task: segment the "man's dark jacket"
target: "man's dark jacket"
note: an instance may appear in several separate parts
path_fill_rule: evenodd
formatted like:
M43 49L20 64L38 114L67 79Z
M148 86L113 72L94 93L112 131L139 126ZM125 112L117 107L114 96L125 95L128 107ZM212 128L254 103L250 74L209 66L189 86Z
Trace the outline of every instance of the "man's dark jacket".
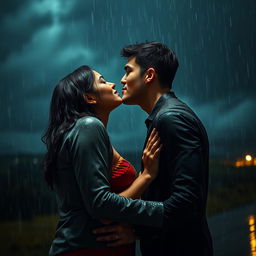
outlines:
M165 224L163 229L157 228L138 227L137 232L140 237L141 251L143 256L156 255L186 256L190 255L203 256L210 256L213 254L212 249L212 242L206 219L206 207L208 186L209 156L209 148L207 134L204 127L201 122L192 110L175 96L172 91L161 96L146 121L148 130L147 139L154 127L158 130L163 147L160 156L158 176L143 195L142 199L146 200L159 201L164 202L165 214Z

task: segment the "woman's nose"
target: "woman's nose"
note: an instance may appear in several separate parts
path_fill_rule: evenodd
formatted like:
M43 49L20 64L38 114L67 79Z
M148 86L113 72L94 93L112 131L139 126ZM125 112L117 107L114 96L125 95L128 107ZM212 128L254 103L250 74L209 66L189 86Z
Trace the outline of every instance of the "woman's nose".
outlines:
M116 83L112 83L111 86L112 89L114 89L116 85L114 84Z

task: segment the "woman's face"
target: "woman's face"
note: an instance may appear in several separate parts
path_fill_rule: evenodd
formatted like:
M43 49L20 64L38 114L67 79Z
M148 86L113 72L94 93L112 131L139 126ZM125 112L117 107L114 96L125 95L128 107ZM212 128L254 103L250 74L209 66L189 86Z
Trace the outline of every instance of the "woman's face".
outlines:
M122 100L117 91L116 89L115 91L115 84L110 82L107 82L101 74L96 71L93 70L93 71L95 78L95 83L94 83L97 93L97 104L96 104L98 108L102 108L106 110L112 110L121 104L122 104Z

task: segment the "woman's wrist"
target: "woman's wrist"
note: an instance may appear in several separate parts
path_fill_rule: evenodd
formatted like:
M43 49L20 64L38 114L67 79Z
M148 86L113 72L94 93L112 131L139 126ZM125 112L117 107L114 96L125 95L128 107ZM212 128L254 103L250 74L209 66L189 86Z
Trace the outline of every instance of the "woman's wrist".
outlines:
M150 175L146 169L144 169L144 171L139 174L139 175L129 188L118 194L121 196L123 196L128 198L139 199L153 180L154 178L151 174Z
M145 181L150 182L154 180L156 176L149 173L148 170L144 169L143 173L142 171L140 175L140 177L141 175L144 180L145 178Z

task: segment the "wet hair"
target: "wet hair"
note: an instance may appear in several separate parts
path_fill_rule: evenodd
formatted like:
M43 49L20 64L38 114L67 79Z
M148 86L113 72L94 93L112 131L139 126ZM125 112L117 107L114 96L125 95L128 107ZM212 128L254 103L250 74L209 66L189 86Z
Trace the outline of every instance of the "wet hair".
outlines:
M50 106L48 126L45 133L42 137L42 141L46 144L47 150L44 160L44 175L47 183L53 190L53 186L57 181L56 173L57 165L57 156L63 140L63 136L74 126L76 120L84 116L89 115L96 116L95 111L92 105L87 104L84 97L85 93L96 93L96 90L94 86L95 77L92 69L88 66L84 65L75 70L61 80L59 82L55 87L52 96Z
M159 42L145 42L147 43L142 43L125 46L121 51L121 57L131 58L136 57L135 62L140 66L141 70L141 75L143 75L148 68L152 67L155 69L158 76L159 83L164 87L168 87L171 89L172 85L177 69L179 65L178 60L174 52L169 48L165 45Z

